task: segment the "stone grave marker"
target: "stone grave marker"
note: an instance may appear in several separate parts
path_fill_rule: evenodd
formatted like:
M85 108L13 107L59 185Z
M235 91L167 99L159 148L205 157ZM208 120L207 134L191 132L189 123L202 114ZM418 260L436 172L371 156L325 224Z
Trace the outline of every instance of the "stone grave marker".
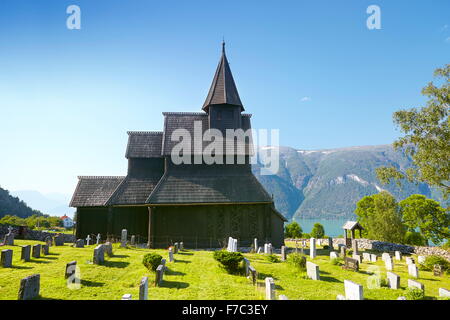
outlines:
M132 300L132 294L125 294L123 295L121 300Z
M92 240L90 236L91 235L87 235L86 240L86 245L89 246L90 245L90 241Z
M336 251L331 251L330 254L330 260L338 258L338 255Z
M287 247L283 246L281 248L281 261L286 261L286 248Z
M450 297L450 290L448 290L444 288L439 288L439 297Z
M64 239L63 235L59 234L55 236L54 239L55 246L63 246L64 244Z
M35 258L40 258L41 249L41 245L39 244L37 244L32 246L32 257Z
M279 300L289 300L287 296L283 295L280 295L279 298Z
M310 238L310 259L314 259L316 256L316 239L314 238Z
M357 254L355 255L359 255L358 247L358 243L356 239L353 239L352 242L352 250L354 255Z
M400 287L400 276L392 272L387 272L387 277L390 289L399 289Z
M121 242L120 246L122 247L126 247L127 243L127 229L122 229L121 234Z
M341 258L345 258L346 256L346 249L345 245L341 245L343 246L340 246L340 256Z
M403 260L402 259L402 253L399 251L395 251L395 259L399 261Z
M414 264L415 264L415 260L411 257L406 257L406 263L407 265Z
M4 268L8 268L12 267L13 250L10 249L6 249L1 251L1 257L0 262L1 260L1 266Z
M253 243L254 252L256 253L258 250L258 242L257 238L254 238Z
M169 262L173 262L174 260L173 250L171 246L168 251L169 257Z
M359 264L358 260L351 258L345 257L344 260L344 265L342 268L347 270L358 271L359 271Z
M106 253L109 257L112 257L113 255L112 243L110 242L106 242L104 245L103 243L104 249Z
M371 262L372 262L376 263L377 261L378 256L375 254L370 254Z
M104 249L102 244L100 244L94 249L93 256L93 263L99 265L103 264L104 262Z
M42 254L45 255L49 255L49 246L47 244L43 244L41 250L42 248Z
M65 275L65 279L69 278L70 277L76 273L76 269L77 261L72 261L66 264Z
M184 242L180 242L180 249L181 251L184 250Z
M443 274L442 266L437 264L436 263L433 267L433 275L436 276L442 276Z
M266 300L275 300L275 286L273 278L270 277L266 277L265 280L265 284Z
M306 262L307 275L310 279L315 280L320 280L319 267L318 265L313 263L309 261Z
M364 262L371 262L371 258L370 253L363 252L365 253L362 254L362 258Z
M53 244L53 240L51 236L47 236L44 241L45 241L45 242L50 248Z
M39 274L36 274L29 276L21 280L20 285L18 296L18 300L30 300L35 298L39 296L40 288L40 276Z
M252 280L253 285L256 285L257 283L257 273L256 269L252 266L250 264L249 268L249 272Z
M259 247L257 253L260 254L262 250L262 247Z
M417 281L410 279L408 279L408 288L417 288L421 290L424 290L424 285L421 283Z
M329 237L328 240L328 245L330 250L334 250L333 242L333 238L331 237Z
M156 270L155 277L155 286L161 286L161 285L163 281L164 269L165 269L163 265L159 265Z
M178 253L179 245L177 241L174 245L174 254L177 254ZM232 252L234 252L233 250Z
M131 238L130 243L133 247L135 244L135 235L132 235Z
M360 285L352 281L348 280L344 280L345 296L347 300L364 300L363 291L363 287Z
M385 259L385 266L386 270L392 271L394 267L393 259L390 257Z
M382 261L384 261L388 258L390 258L390 257L389 253L384 252L382 255Z
M362 259L361 255L355 254L353 254L352 258L358 261L359 265L360 264L362 263Z
M418 269L416 265L414 264L409 264L408 267L408 272L410 276L417 278L419 277Z
M96 244L98 245L100 242L101 238L101 234L99 232L96 237Z
M247 278L249 275L249 273L250 261L246 258L243 259L244 263L245 275Z
M148 300L148 277L142 277L139 286L139 300Z
M82 239L78 239L77 241L76 239L75 247L78 248L84 248L84 240Z
M13 229L10 225L8 228L8 232L5 236L4 240L4 244L10 246L14 246L14 236Z
M25 245L21 246L21 260L24 260L26 262L30 261L31 249L31 245Z

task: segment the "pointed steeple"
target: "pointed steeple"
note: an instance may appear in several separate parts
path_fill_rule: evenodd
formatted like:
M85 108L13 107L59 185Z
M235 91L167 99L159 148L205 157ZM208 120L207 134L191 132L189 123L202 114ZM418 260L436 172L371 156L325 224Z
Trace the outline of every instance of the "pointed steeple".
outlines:
M210 105L221 105L226 104L236 106L240 106L242 111L244 111L244 108L240 99L232 74L229 65L225 52L225 42L222 42L222 56L220 60L213 80L207 97L202 108L207 113Z

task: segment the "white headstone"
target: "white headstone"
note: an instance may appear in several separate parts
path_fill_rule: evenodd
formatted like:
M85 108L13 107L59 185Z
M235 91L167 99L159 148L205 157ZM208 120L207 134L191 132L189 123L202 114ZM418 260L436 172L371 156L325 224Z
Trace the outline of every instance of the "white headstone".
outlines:
M345 296L347 300L364 300L363 291L363 287L360 285L356 283L349 280L344 280Z
M320 280L319 267L318 265L313 263L309 261L306 262L307 275L310 279L315 280Z
M148 277L142 277L139 287L139 300L148 300Z
M314 238L310 238L310 258L313 259L316 257L316 239Z
M288 296L282 295L280 295L279 298L279 300L290 300L286 297Z
M372 262L377 262L377 260L378 256L375 254L370 254L371 263Z
M406 257L406 263L407 265L414 264L414 259L410 257Z
M355 254L353 254L352 258L357 260L360 265L362 263L362 259L361 255Z
M172 248L169 248L168 255L169 253L169 262L173 262L174 261L174 257Z
M385 264L386 270L392 271L394 267L394 265L393 261L391 257L387 258L385 258Z
M123 295L121 300L132 300L132 295L130 294L125 294Z
M258 242L257 238L254 238L254 243L253 244L254 248L254 252L257 252L258 248Z
M387 272L387 277L390 289L399 289L400 287L400 277L396 274L391 272Z
M409 264L408 267L408 272L410 276L417 278L419 277L418 269L416 265L414 264Z
M275 300L275 286L273 278L269 277L267 277L265 278L266 296L266 300Z
M439 288L439 297L450 297L450 290L448 290L444 288Z
M420 264L424 264L426 259L426 257L424 256L418 256L418 263Z
M402 259L402 255L400 251L395 251L395 259L399 261L403 260Z
M424 290L424 285L421 283L417 281L410 279L408 279L408 288L417 288L421 290Z
M125 229L123 229L121 233L121 247L126 247L127 243L127 230Z
M257 253L260 254L262 250L262 247L259 247Z
M382 261L385 261L387 259L385 258L390 258L390 257L389 253L386 253L386 252L382 254Z
M96 244L98 245L100 241L101 237L100 233L98 233L96 239Z
M362 254L363 258L364 263L365 262L369 262L371 261L371 257L370 253L363 252L365 253Z
M91 241L90 235L88 235L86 239L87 246L91 245L90 244L90 240Z
M337 252L333 251L331 251L330 254L330 260L338 258L338 256Z

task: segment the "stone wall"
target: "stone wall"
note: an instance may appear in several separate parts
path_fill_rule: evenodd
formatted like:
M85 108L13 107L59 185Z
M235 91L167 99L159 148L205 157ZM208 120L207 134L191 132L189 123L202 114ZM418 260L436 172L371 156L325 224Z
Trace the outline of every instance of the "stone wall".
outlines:
M362 249L373 250L383 252L390 252L399 251L405 254L413 254L426 256L429 255L434 255L441 256L450 262L450 251L442 249L438 247L420 246L413 246L407 245L397 244L375 240L365 239L356 239L358 244L358 248ZM345 244L345 238L333 238L333 243L335 246L339 244ZM318 245L322 244L327 245L328 243L328 239L318 239ZM305 239L308 246L309 246L309 239ZM299 247L301 247L301 243L299 241Z
M41 231L27 229L25 239L30 240L44 241L47 236L52 236L52 237L56 235L56 233L43 232ZM6 225L1 224L0 227L0 242L3 242L4 237L8 232L8 226ZM62 234L65 243L74 243L75 241L75 236L70 234ZM13 227L13 232L15 235L15 239L18 239L19 229L18 227Z

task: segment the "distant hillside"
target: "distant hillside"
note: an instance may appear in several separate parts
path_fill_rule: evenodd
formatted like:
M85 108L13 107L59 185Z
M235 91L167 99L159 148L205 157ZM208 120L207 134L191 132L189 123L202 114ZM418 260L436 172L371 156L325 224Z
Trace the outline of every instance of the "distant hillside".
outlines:
M346 148L312 151L298 150L287 147L280 147L280 168L278 174L274 176L260 176L259 171L260 165L254 165L253 170L258 179L264 186L269 193L273 194L277 209L289 219L294 218L322 218L326 219L349 218L354 217L355 203L364 196L374 194L384 189L390 192L398 199L402 199L412 194L419 193L437 200L442 200L436 191L423 184L405 183L400 190L395 183L384 187L376 178L375 168L382 166L393 166L402 170L411 166L412 161L399 152L395 152L390 145L376 146L352 147Z
M73 216L74 208L70 208L68 205L70 201L70 195L68 195L57 193L43 194L37 191L31 190L20 190L18 191L11 191L10 194L19 198L26 202L30 206L46 214L54 216L61 216L66 215Z
M6 190L0 187L0 218L6 215L15 215L24 218L28 217L34 214L42 215L41 211L33 210L32 208L28 207L26 203L18 198L13 196Z

